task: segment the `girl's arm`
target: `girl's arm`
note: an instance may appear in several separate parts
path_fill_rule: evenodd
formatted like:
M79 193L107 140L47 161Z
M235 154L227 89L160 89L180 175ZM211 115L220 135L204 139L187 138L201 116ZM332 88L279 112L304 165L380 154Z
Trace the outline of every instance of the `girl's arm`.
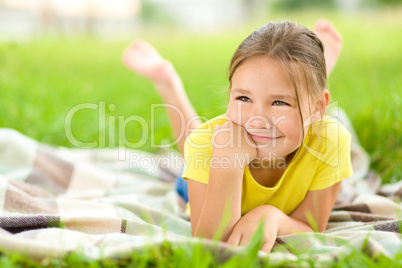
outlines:
M243 127L228 120L222 127L216 127L212 137L212 144L213 150L209 173L209 181L207 185L188 179L189 198L191 213L191 223L193 236L200 236L212 239L223 223L221 239L226 241L241 216L241 198L243 174L245 166L256 156L256 151L255 144L251 144L246 141L247 133ZM236 159L244 160L246 156L250 161L237 161Z
M325 230L328 222L329 217L337 197L339 191L341 186L341 182L339 182L334 185L328 188L322 190L310 191L307 193L306 197L303 201L289 216L290 217L300 221L308 225L312 224L313 226L316 225L317 231L321 232ZM293 230L290 228L286 228L278 235L286 235ZM310 224L308 215L311 215L313 222Z
M292 234L298 232L312 232L314 228L321 232L325 230L328 220L340 188L341 182L323 190L309 191L303 201L289 216L273 206L265 205L260 206L252 210L242 217L236 225L227 242L232 245L239 245L243 246L247 245L261 222L264 221L264 240L261 250L270 252L277 236Z
M223 219L225 213L229 213L228 222L226 222L221 239L225 242L231 233L235 225L241 216L241 194L243 170L235 169L226 169L210 168L209 185L188 179L189 199L191 207L191 217L192 235L198 237L213 238L216 232L219 228Z

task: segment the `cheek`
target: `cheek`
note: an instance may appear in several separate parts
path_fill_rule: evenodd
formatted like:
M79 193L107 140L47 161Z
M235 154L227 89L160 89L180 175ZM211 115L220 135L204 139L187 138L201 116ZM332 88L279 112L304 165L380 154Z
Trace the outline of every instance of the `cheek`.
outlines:
M241 103L237 102L230 102L227 109L226 114L227 120L230 120L239 125L245 126L245 124L247 121L249 117L249 114L248 114L246 105L242 105Z
M287 114L285 119L279 121L276 125L278 129L289 137L291 137L297 140L301 139L302 133L302 125L299 114Z

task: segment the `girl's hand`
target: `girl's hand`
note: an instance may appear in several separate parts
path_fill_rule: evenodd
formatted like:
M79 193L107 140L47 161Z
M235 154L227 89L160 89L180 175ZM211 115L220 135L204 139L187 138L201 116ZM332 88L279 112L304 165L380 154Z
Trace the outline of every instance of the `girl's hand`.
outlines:
M267 253L270 252L274 244L280 228L282 224L283 218L284 213L278 209L272 206L267 205L263 205L253 209L243 216L236 224L232 232L227 241L228 244L238 246L246 246L250 241L258 228L262 220L263 222L263 231L264 229L263 237L263 241L262 245L261 250Z
M235 123L231 121L226 121L222 126L216 125L214 131L212 138L213 156L221 159L223 158L227 158L229 163L234 167L241 168L245 168L257 155L257 147L253 140L244 127Z

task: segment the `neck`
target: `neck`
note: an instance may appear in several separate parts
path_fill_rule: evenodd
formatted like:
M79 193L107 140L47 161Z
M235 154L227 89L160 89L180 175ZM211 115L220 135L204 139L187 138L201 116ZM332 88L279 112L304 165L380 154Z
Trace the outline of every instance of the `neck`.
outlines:
M263 159L257 158L250 162L249 167L249 168L256 169L268 169L273 170L286 169L289 165L293 159L296 154L297 149L295 151L291 153L285 157L276 158L268 159Z

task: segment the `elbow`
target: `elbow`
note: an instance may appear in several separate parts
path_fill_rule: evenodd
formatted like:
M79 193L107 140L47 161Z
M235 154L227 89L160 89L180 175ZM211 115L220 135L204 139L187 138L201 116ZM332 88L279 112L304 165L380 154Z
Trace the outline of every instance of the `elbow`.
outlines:
M197 228L196 228L192 235L194 237L200 238L213 239L215 234L212 230Z
M227 242L227 241L233 230L235 223L231 224L229 222L224 229L218 227L216 228L209 228L204 226L204 229L202 226L198 225L197 226L192 234L193 237L204 238L214 240L218 240L222 242Z
M230 234L229 235L219 234L218 233L218 232L213 233L211 232L205 232L199 231L201 232L195 232L192 236L194 237L207 239L220 241L226 243L228 239Z
M326 230L327 224L329 222L325 222L325 223L320 225L318 228L318 232L324 232Z
M192 236L194 237L203 238L212 239L214 235L214 230L211 230L213 229L206 227L211 225L203 225L199 222L194 225L192 223Z

